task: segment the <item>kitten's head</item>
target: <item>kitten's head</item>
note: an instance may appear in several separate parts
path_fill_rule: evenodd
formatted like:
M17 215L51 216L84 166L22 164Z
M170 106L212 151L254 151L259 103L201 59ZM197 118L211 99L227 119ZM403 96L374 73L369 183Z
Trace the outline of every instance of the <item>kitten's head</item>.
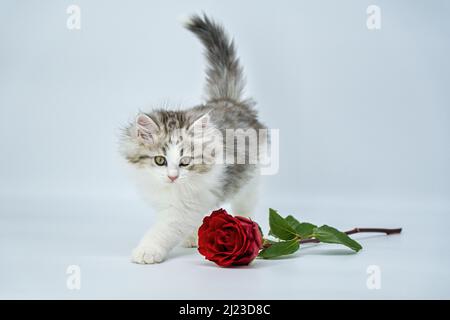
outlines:
M208 141L208 136L212 137L216 131L211 122L208 113L200 114L189 113L181 111L166 111L160 110L148 114L140 113L126 130L121 143L121 151L124 157L136 168L151 176L157 182L168 185L188 182L193 178L211 171L214 163L215 152L207 154L203 152L205 141Z

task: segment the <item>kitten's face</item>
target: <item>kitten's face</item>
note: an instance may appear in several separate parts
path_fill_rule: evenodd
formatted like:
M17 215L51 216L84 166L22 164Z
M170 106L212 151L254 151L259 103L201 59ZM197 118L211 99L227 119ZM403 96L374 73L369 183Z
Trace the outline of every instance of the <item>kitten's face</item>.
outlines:
M129 162L144 173L152 177L155 182L165 185L188 183L200 175L205 174L211 170L214 160L197 151L201 149L203 140L196 139L196 134L198 129L204 130L205 133L210 125L208 115L203 115L194 121L190 121L183 113L180 112L160 113L152 117L141 113L136 119L135 124L130 127L127 132L127 138L124 142L122 148L123 153Z

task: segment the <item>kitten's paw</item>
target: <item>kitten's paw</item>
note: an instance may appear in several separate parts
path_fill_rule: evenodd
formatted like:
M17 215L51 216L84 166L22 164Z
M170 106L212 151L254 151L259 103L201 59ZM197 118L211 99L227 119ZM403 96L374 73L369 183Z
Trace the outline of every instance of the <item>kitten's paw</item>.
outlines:
M181 246L185 248L194 248L198 246L198 239L197 234L193 234L182 241Z
M165 258L167 254L166 250L158 246L152 245L140 245L132 251L132 262L140 264L149 264L158 263L162 262Z

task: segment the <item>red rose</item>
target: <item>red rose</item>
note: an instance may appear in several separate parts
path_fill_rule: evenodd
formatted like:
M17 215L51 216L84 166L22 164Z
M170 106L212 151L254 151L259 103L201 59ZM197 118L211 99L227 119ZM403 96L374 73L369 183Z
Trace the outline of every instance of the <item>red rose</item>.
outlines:
M229 215L224 209L220 209L211 213L211 215L204 218L203 223L198 231L198 250L206 259L214 262L220 266L225 267L243 265L247 265L256 258L262 246L262 236L258 224L247 218Z

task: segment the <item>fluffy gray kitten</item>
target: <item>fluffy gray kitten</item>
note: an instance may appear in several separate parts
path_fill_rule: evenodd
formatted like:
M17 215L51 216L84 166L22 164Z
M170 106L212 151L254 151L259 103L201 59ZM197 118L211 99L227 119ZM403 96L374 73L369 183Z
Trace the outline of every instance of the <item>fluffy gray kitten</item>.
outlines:
M265 128L258 120L253 101L243 98L244 84L243 70L236 54L234 45L221 26L207 17L194 15L185 26L198 37L204 46L207 60L206 81L206 101L202 104L186 110L169 110L157 109L147 113L138 114L134 122L125 129L121 144L121 152L131 165L138 185L144 196L151 202L157 213L158 219L145 235L132 254L132 260L137 263L154 263L163 261L171 249L181 242L190 248L196 245L196 233L203 217L226 201L231 202L233 215L249 216L254 209L257 198L260 151L260 145L268 140L262 136L257 136L257 148L251 148L249 139L256 137L248 133L257 132Z

